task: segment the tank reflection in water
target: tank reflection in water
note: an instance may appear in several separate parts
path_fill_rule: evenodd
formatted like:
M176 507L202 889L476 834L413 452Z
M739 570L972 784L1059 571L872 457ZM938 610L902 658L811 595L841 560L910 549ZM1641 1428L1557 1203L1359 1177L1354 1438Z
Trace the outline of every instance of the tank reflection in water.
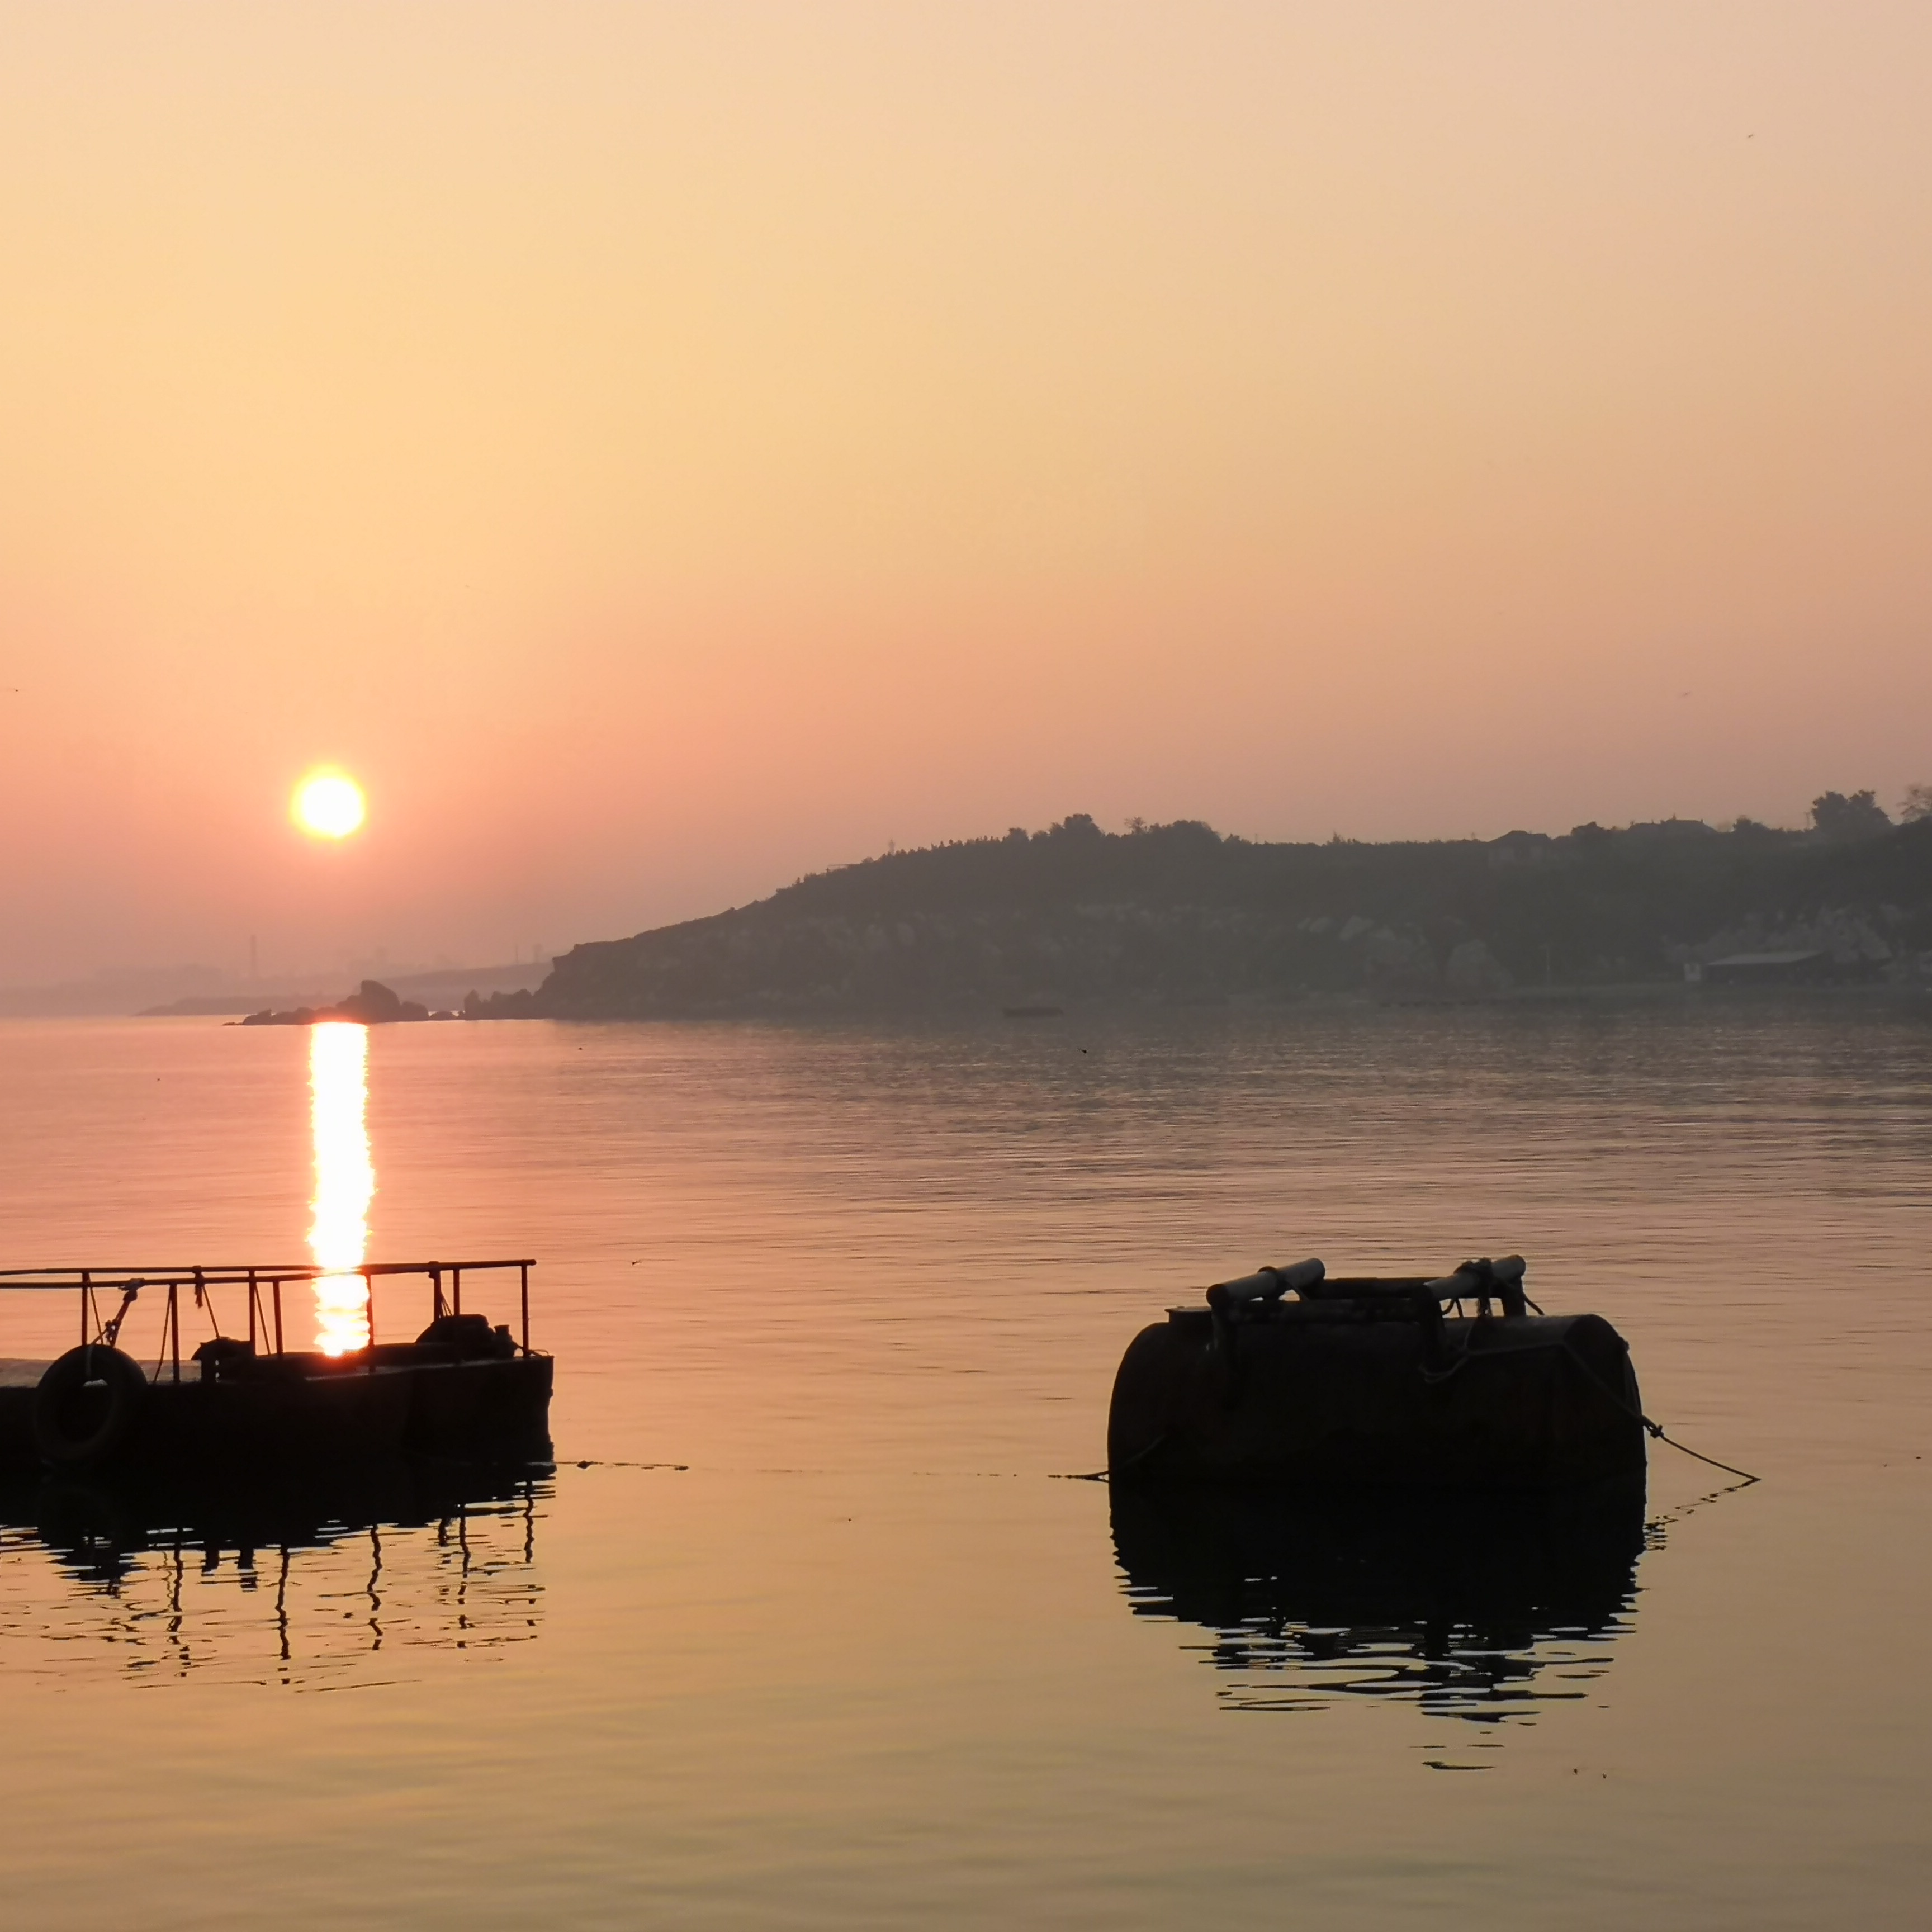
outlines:
M1111 1498L1114 1547L1133 1613L1199 1625L1212 1634L1205 1660L1225 1680L1217 1694L1232 1712L1290 1713L1329 1708L1346 1696L1406 1700L1437 1714L1490 1725L1532 1720L1550 1704L1584 1700L1634 1613L1636 1565L1646 1541L1641 1483L1579 1498L1519 1496L1300 1496L1268 1492L1116 1486Z
M82 1477L16 1480L0 1491L0 1639L16 1670L40 1647L43 1668L70 1673L85 1654L140 1678L254 1681L305 1690L407 1678L434 1652L486 1652L535 1640L542 1627L543 1595L536 1556L538 1526L551 1490L549 1471L435 1472L400 1466L360 1472L273 1493Z

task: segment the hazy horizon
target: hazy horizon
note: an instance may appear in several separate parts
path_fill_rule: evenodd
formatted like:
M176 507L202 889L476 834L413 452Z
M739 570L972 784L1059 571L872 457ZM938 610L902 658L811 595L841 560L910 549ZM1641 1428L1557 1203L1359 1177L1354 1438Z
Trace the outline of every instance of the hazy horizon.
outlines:
M493 962L710 913L865 855L1061 818L1197 818L1256 839L1442 838L1683 816L1799 825L1814 794L1930 780L1932 220L1932 15L1915 6L1212 5L245 7L0 4L0 230L12 273L0 328L0 758L14 833L0 844L0 986L194 960L275 973L350 954ZM331 762L367 788L368 828L339 846L304 841L287 820L290 788Z
M547 965L580 943L633 937L653 928L708 916L761 900L809 875L842 870L890 854L934 849L932 847L901 847L892 842L879 851L834 859L735 902L711 903L644 926L577 934L554 946L541 939L511 943L508 958L461 958L444 951L428 958L397 956L380 942L363 953L340 949L334 956L282 962L262 959L256 934L254 948L240 962L204 957L100 963L52 985L0 982L0 994L74 989L90 985L158 1000L201 994L232 995L253 985L265 989L313 991L335 982L479 971L500 974L515 966ZM1102 832L1162 829L1156 823L1136 818L1116 826L1100 826ZM1566 827L1514 826L1508 829L1561 838L1592 822ZM1264 843L1231 826L1211 826L1220 836ZM982 832L961 835L964 841L1000 840L1005 832L990 827ZM1430 843L1434 841L1406 841L1396 834L1385 843ZM1051 826L1020 827L1039 837ZM1792 825L1763 829L1796 832L1807 828ZM1922 806L1922 801L1900 800L1898 803ZM1719 831L1732 829L1727 824L1712 827Z

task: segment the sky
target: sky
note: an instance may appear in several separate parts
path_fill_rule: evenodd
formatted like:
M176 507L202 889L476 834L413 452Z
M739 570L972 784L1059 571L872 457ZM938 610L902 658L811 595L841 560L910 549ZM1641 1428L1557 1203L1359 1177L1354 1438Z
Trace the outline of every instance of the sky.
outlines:
M368 952L478 964L710 912L869 853L1060 818L1197 818L1256 838L1450 837L1682 815L1800 824L1815 794L1932 778L1932 7L1900 4L1078 0L194 4L0 4L0 985L191 959L272 975ZM287 814L296 781L328 763L366 787L367 827L338 846L304 838Z

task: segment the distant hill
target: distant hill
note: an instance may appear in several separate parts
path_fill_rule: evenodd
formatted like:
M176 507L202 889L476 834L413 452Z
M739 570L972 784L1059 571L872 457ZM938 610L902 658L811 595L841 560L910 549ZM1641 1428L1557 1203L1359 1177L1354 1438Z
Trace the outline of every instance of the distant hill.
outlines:
M892 854L806 878L754 904L624 939L580 945L559 958L538 991L471 1002L477 1016L618 1017L980 1009L1097 1000L1179 1003L1286 1000L1328 992L1418 999L1494 998L1514 989L1684 979L1687 964L1740 953L1813 956L1841 976L1903 979L1932 966L1932 820L1841 841L1748 825L1723 832L1694 820L1436 843L1287 844L1250 842L1186 821L1112 834L1078 814L1048 829Z

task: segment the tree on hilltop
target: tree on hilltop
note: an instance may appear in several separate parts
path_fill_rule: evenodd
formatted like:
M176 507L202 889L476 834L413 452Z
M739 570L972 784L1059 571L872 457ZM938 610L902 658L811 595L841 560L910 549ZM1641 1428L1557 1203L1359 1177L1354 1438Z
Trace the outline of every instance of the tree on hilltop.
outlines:
M1834 842L1850 842L1873 837L1891 829L1892 820L1877 802L1873 790L1867 789L1848 796L1830 790L1814 799L1810 809L1814 828L1822 837Z

